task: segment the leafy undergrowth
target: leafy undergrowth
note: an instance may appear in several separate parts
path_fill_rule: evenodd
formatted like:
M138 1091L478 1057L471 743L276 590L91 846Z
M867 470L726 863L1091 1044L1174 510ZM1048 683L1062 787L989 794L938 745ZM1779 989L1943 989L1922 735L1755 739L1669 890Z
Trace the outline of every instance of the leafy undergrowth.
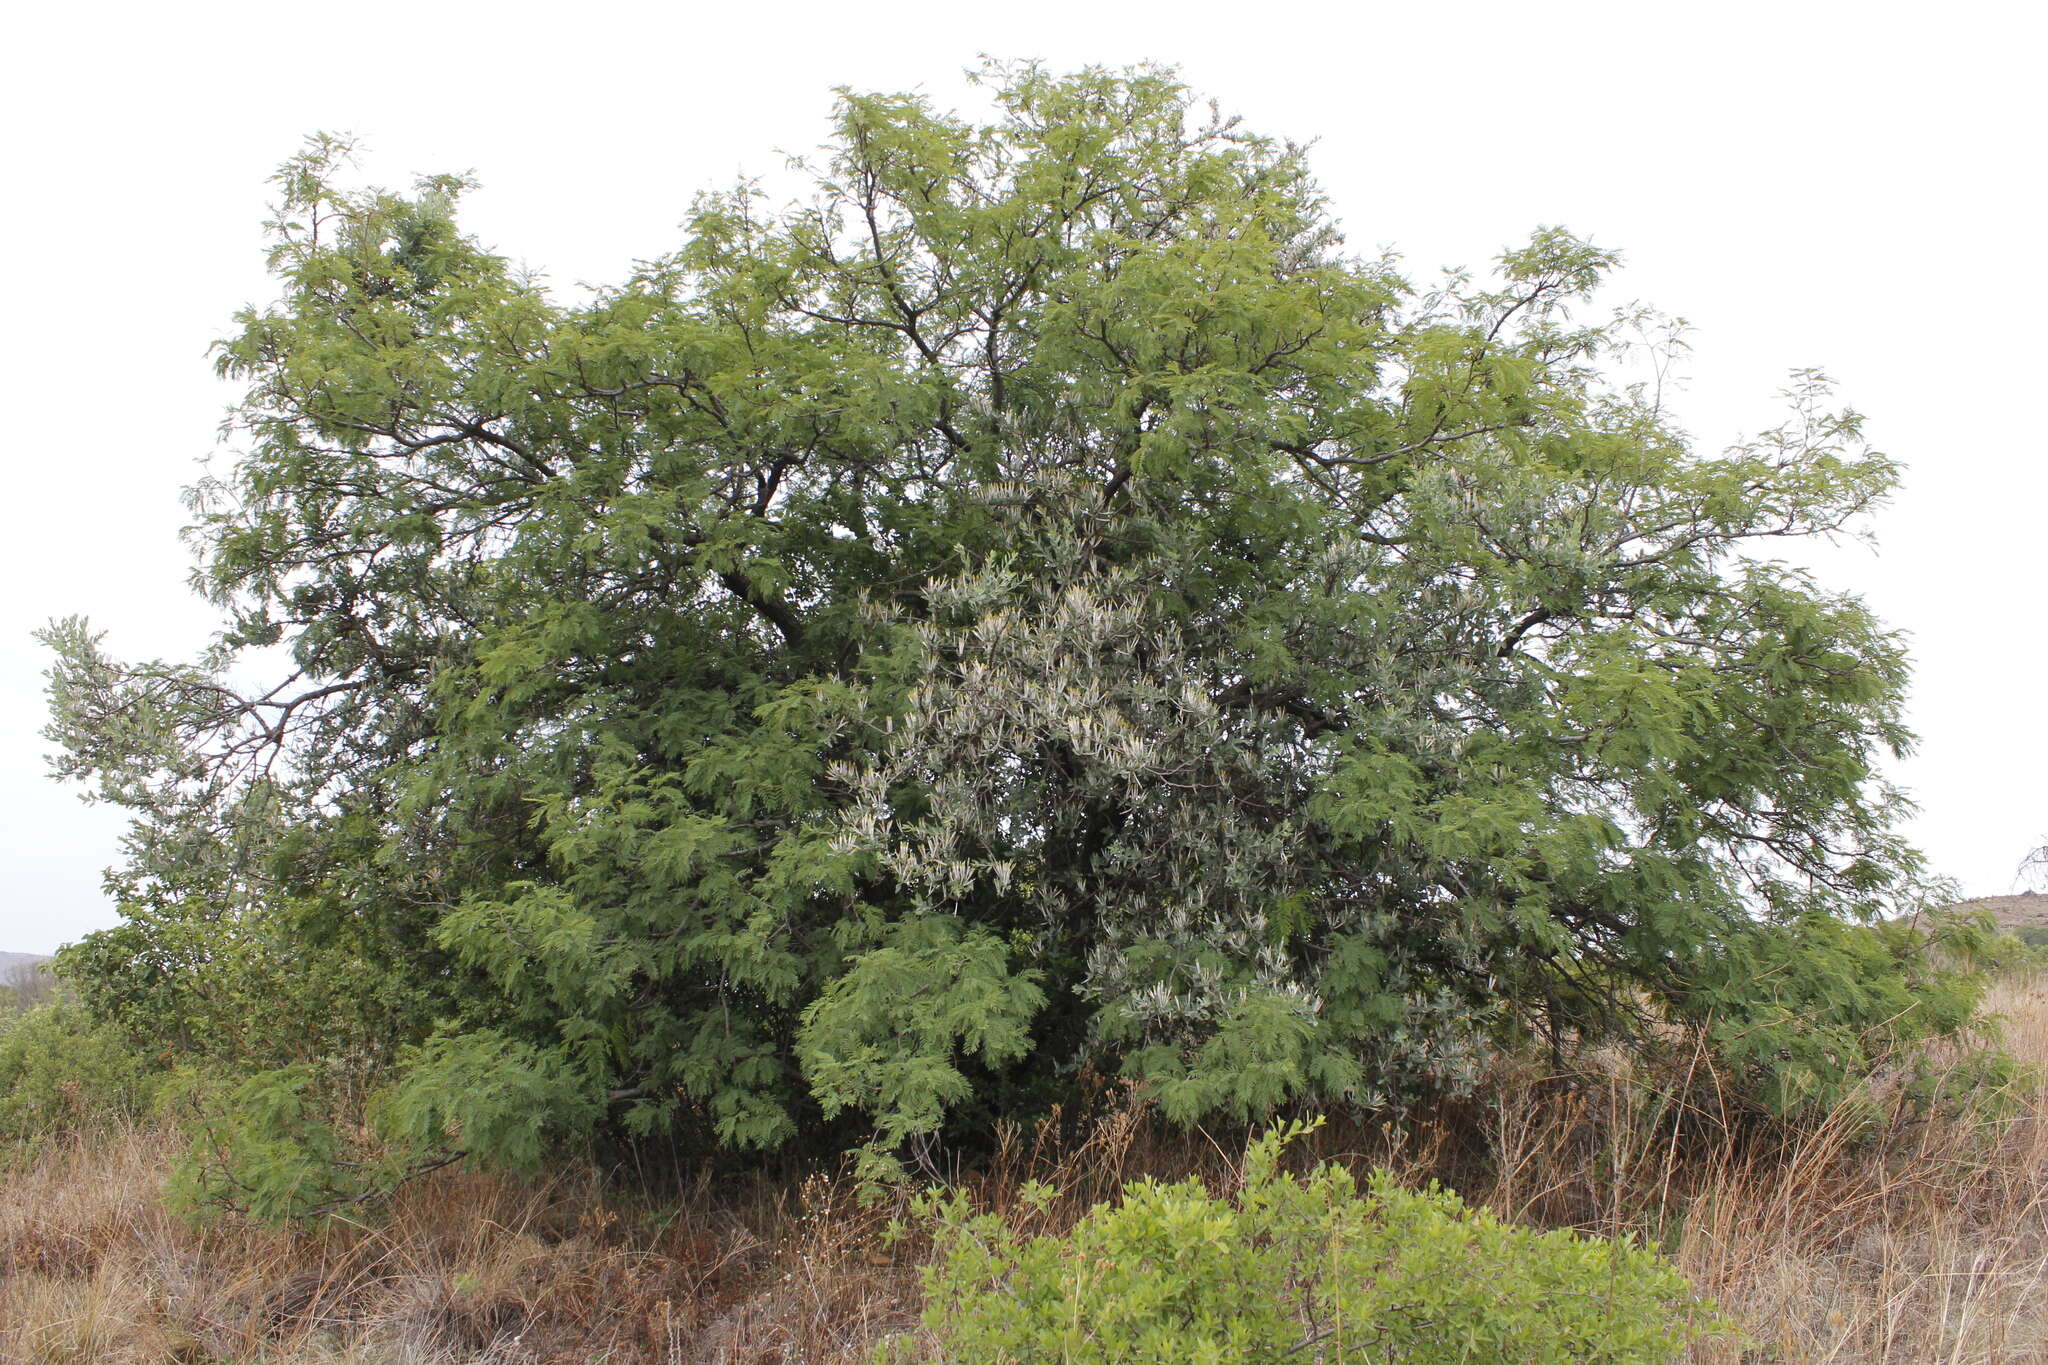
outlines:
M852 1182L815 1178L793 1187L710 1179L660 1195L580 1169L534 1184L449 1169L417 1182L377 1213L295 1230L225 1223L198 1230L167 1213L160 1196L176 1140L146 1126L42 1143L0 1177L0 1359L9 1362L503 1362L705 1362L752 1365L869 1361L878 1351L943 1360L945 1344L920 1323L932 1225L903 1202L862 1202ZM1484 1100L1391 1130L1328 1125L1293 1145L1289 1165L1390 1169L1408 1189L1437 1178L1507 1223L1654 1242L1738 1327L1693 1341L1687 1359L1704 1362L2015 1362L2048 1358L2048 1111L2036 1092L1999 1112L1950 1112L1925 1120L1868 1096L1780 1145L1735 1136L1708 1083L1677 1070L1662 1088L1595 1058L1564 1078L1532 1069L1496 1074ZM1231 1143L1161 1127L1134 1109L1115 1107L1013 1137L982 1169L960 1175L948 1204L955 1219L993 1213L1023 1232L1063 1234L1134 1179L1195 1180L1221 1199L1245 1186ZM2023 980L1999 988L2009 1048L2025 1061L2048 1066L2048 987Z
M1714 1335L1723 1326L1668 1261L1630 1239L1592 1239L1566 1229L1541 1232L1508 1224L1440 1189L1407 1190L1381 1169L1361 1186L1344 1166L1321 1161L1299 1179L1279 1168L1286 1144L1305 1130L1298 1122L1275 1130L1249 1144L1237 1188L1219 1196L1195 1176L1171 1185L1148 1180L1128 1185L1116 1203L1096 1206L1073 1227L1034 1234L1027 1226L1056 1193L1036 1182L1022 1190L1024 1216L974 1212L966 1198L937 1192L913 1206L938 1228L939 1257L925 1276L924 1340L894 1343L877 1357L894 1363L1058 1361L1065 1365L1281 1365L1303 1358L1395 1365L1457 1365L1475 1360L1569 1362L1573 1365L1669 1365L1685 1344Z

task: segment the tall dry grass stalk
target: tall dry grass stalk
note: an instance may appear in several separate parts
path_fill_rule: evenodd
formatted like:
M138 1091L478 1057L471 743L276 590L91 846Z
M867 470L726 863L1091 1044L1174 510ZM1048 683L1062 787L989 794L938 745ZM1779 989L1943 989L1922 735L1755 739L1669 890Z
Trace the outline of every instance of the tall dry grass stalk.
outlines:
M846 1182L815 1177L793 1188L704 1180L658 1199L610 1188L586 1168L533 1184L446 1170L401 1192L378 1217L294 1230L231 1224L196 1230L165 1212L160 1193L172 1141L158 1130L137 1129L50 1146L0 1181L0 1362L310 1362L447 1365L463 1362L589 1362L739 1365L851 1362L916 1319L919 1243L881 1238L892 1209L861 1202ZM1438 1179L1520 1221L1656 1239L1744 1327L1747 1338L1699 1348L1700 1362L1939 1362L1961 1365L2048 1359L2048 1105L2036 1092L1999 1118L1959 1113L1919 1120L1879 1095L1775 1145L1740 1135L1700 1084L1652 1085L1614 1058L1564 1076L1505 1067L1479 1102L1395 1128L1325 1127L1298 1155L1391 1166L1411 1180ZM961 1179L978 1200L1054 1231L1137 1175L1235 1180L1234 1142L1161 1128L1134 1107L1109 1102L1097 1114L1058 1116L1030 1132L1007 1130L995 1154ZM2048 986L2029 979L2002 986L1993 1007L2008 1018L2007 1047L2048 1074ZM1016 1192L1034 1178L1062 1192L1051 1205L1025 1212Z

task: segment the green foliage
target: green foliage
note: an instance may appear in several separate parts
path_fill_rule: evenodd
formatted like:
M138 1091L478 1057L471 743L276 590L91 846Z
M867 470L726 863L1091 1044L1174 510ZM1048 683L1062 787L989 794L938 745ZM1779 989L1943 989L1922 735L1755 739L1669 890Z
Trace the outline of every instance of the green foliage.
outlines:
M394 193L348 186L346 144L319 138L281 171L270 261L280 292L220 345L242 454L194 494L203 583L226 623L201 661L120 664L81 621L49 629L57 767L135 815L127 859L112 875L127 921L66 954L89 1008L213 1071L275 1077L340 1132L377 1131L407 1163L451 1153L524 1163L547 1145L640 1136L754 1151L868 1136L886 1147L1086 1072L1128 1075L1178 1118L1254 1118L1285 1102L1374 1107L1467 1085L1504 1037L1644 1036L1674 1017L1708 1029L1772 1104L1799 1103L1902 1040L1882 1011L1912 1004L1905 1033L1954 1025L1962 998L1892 953L1844 949L1825 926L1911 906L1922 890L1876 762L1904 745L1900 646L1860 605L1761 555L1783 538L1850 530L1896 476L1814 374L1797 378L1786 424L1720 454L1697 451L1624 372L1655 318L1582 319L1613 255L1548 227L1477 275L1411 283L1393 261L1346 254L1300 150L1211 115L1161 69L1055 75L1028 64L987 71L993 114L978 124L911 97L843 93L811 197L778 212L748 186L700 200L684 243L588 298L559 298L460 231L460 179ZM299 1122L258 1086L236 1122ZM1850 992L1823 978L1838 966L1877 974ZM274 688L231 681L285 659Z
M356 1198L378 1187L378 1177L392 1175L373 1159L365 1162L335 1118L337 1106L320 1069L302 1063L241 1076L189 1069L178 1076L170 1097L172 1108L189 1116L194 1136L191 1152L177 1170L170 1191L174 1207L201 1219L227 1209L265 1219L300 1217Z
M108 1123L140 1119L151 1110L163 1081L163 1068L116 1028L93 1018L75 1001L58 999L0 1019L0 1142L30 1141L63 1133L84 1132Z
M1251 1145L1240 1192L1219 1199L1194 1179L1170 1187L1143 1181L1126 1187L1119 1202L1095 1206L1067 1235L1026 1237L996 1214L971 1214L959 1196L928 1196L923 1207L937 1222L940 1258L925 1274L925 1325L938 1359L963 1365L1330 1361L1413 1362L1649 1362L1677 1360L1687 1344L1721 1329L1710 1304L1695 1301L1685 1280L1661 1256L1631 1243L1513 1227L1441 1190L1405 1191L1381 1170L1361 1189L1343 1169L1320 1165L1299 1180L1278 1169L1285 1130ZM921 1358L900 1341L878 1353L879 1360Z
M475 1031L434 1038L405 1058L404 1081L392 1093L381 1129L401 1149L432 1150L438 1147L487 1154L495 1163L529 1171L537 1167L549 1149L549 1135L560 1130L588 1131L593 1111L603 1103L579 1083L580 1077L556 1055L500 1035Z
M1998 942L1987 919L1942 917L1928 933L1908 923L1886 921L1860 927L1814 913L1801 922L1764 927L1719 945L1703 958L1696 988L1687 1001L1716 1055L1744 1084L1739 1092L1773 1114L1824 1116L1855 1091L1858 1081L1885 1065L1906 1067L1916 1088L1938 1083L1923 1042L1993 1033L1978 1011ZM1992 1088L2012 1079L2011 1060L1989 1049L1973 1058L1965 1070Z
M797 1052L828 1117L846 1108L861 1108L878 1115L877 1147L886 1149L939 1126L944 1108L969 1098L971 1085L955 1064L956 1054L976 1055L993 1066L1016 1061L1030 1050L1030 1023L1045 1001L1034 972L1012 973L1005 945L984 931L965 929L949 916L919 916L892 926L884 943L857 955L842 975L805 1011Z

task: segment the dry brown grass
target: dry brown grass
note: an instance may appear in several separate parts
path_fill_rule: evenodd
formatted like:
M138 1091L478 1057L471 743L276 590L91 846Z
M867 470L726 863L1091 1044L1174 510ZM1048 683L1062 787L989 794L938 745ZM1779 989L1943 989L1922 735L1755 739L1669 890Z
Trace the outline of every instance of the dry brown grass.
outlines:
M1850 1143L1846 1123L1829 1123L1780 1160L1716 1171L1691 1198L1677 1260L1698 1285L1738 1313L1755 1339L1754 1360L1801 1362L1941 1362L1964 1365L2048 1360L2048 1103L2035 1091L2013 1115L1899 1124L1874 1147ZM1991 1007L2007 1019L2007 1047L2048 1075L2048 985L2032 978L2008 982L1995 993Z
M1644 1106L1641 1087L1617 1070L1563 1087L1535 1078L1497 1090L1489 1171L1466 1183L1467 1193L1522 1221L1660 1239L1694 1283L1742 1324L1745 1339L1698 1348L1696 1360L1719 1362L1871 1362L1966 1365L2048 1360L2048 1096L2030 1089L1998 1110L1919 1117L1881 1092L1781 1144L1735 1141L1711 1107ZM2033 978L2006 982L1989 1003L2007 1022L2006 1047L2048 1075L2048 984Z
M164 1133L140 1129L52 1147L0 1184L0 1363L32 1363L370 1362L764 1362L859 1360L871 1338L908 1323L914 1272L874 1256L877 1214L847 1206L844 1189L817 1181L781 1197L761 1186L719 1191L708 1182L650 1218L646 1203L609 1194L588 1170L533 1184L449 1171L404 1190L379 1217L297 1231L239 1224L195 1230L166 1212L160 1194L174 1145Z
M378 1218L295 1231L239 1225L196 1230L167 1213L159 1197L171 1143L157 1131L135 1130L50 1147L0 1183L0 1362L377 1363L643 1362L772 1365L853 1361L916 1317L918 1244L882 1245L889 1209L861 1203L846 1183L816 1177L792 1189L709 1180L657 1206L577 1170L537 1184L444 1171L402 1192ZM1302 1155L1390 1165L1417 1180L1435 1176L1515 1219L1661 1239L1696 1283L1744 1325L1748 1340L1700 1348L1700 1362L1939 1362L1968 1365L2048 1360L2048 1103L2033 1093L2007 1114L1914 1119L1893 1107L1873 1138L1867 1109L1850 1109L1787 1144L1732 1140L1701 1085L1652 1088L1616 1062L1560 1077L1526 1069L1498 1075L1485 1102L1396 1129L1325 1128ZM1160 1129L1134 1108L1116 1106L1018 1134L965 1181L985 1204L1007 1208L1024 1179L1042 1179L1064 1193L1042 1220L1054 1227L1138 1174L1233 1179L1230 1142ZM2011 981L1997 995L2011 1050L2048 1072L2048 985Z

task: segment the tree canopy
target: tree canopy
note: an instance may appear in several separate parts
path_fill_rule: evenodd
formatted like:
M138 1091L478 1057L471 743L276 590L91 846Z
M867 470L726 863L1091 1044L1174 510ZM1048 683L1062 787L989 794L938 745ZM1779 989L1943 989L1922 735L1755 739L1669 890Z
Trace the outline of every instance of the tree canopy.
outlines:
M353 1120L306 1139L314 1115L357 1114L395 1151L518 1160L592 1133L661 1134L746 1150L873 1138L876 1150L1056 1097L1082 1073L1131 1077L1176 1120L1258 1116L1285 1104L1379 1106L1468 1084L1487 1050L1531 1033L1562 1042L1690 1021L1789 1105L1909 1034L1956 1027L1968 1009L1893 939L1835 932L1912 901L1919 871L1874 763L1901 746L1902 649L1861 605L1769 556L1782 539L1844 531L1895 479L1817 374L1798 377L1784 426L1719 454L1698 450L1626 371L1644 317L1585 320L1613 255L1549 227L1478 275L1413 284L1395 260L1348 253L1299 147L1247 132L1157 68L1058 76L1026 64L990 68L987 122L942 113L921 97L842 92L807 198L779 208L751 185L700 199L682 245L587 298L555 293L459 229L460 178L430 178L405 195L349 186L345 143L320 139L282 169L270 257L280 298L243 314L218 363L245 386L232 468L193 491L201 582L228 624L198 664L118 664L81 621L51 628L58 765L138 816L117 886L126 922L66 953L87 1004L237 1075L246 1121L346 1167Z

